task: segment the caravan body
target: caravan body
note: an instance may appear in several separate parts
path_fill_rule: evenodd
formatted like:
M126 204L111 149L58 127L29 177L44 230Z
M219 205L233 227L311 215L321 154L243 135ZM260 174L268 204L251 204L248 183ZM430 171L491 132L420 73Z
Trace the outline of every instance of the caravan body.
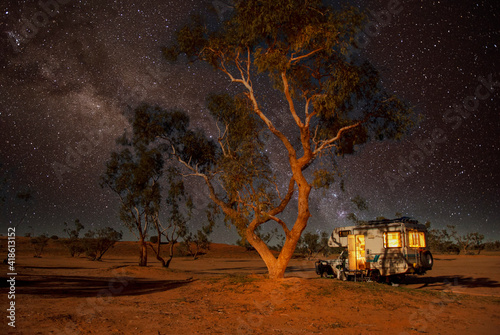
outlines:
M328 243L330 247L343 247L347 249L347 257L343 256L344 260L342 266L338 266L339 261L331 265L333 271L339 278L341 270L345 272L344 276L361 274L377 278L381 276L396 276L411 273L422 274L431 269L433 264L432 256L427 246L426 227L414 220L404 217L399 219L370 221L365 225L350 226L337 228L332 232Z

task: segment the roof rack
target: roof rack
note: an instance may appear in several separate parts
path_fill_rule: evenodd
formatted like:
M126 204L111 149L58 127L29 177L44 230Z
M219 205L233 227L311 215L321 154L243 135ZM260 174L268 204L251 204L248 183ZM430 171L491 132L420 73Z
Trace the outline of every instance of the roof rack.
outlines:
M402 218L388 219L378 220L374 220L368 221L368 224L371 225L381 224L400 223L414 223L414 224L418 223L418 221L413 219L410 217L400 217Z

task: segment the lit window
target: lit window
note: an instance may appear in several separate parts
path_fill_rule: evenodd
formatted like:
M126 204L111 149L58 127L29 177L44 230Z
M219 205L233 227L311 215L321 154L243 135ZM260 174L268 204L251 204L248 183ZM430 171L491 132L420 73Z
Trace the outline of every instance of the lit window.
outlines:
M344 231L340 231L339 234L340 237L347 237L350 233L350 231L348 230L342 230Z
M401 247L401 237L400 232L385 232L384 235L384 248L394 248Z
M409 235L409 247L420 248L424 248L426 247L425 240L425 233L421 231L410 231L408 237Z

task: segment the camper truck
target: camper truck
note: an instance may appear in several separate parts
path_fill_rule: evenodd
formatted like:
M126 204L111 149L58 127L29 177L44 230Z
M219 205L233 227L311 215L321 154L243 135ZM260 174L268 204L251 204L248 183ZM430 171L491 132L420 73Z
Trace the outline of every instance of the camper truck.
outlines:
M328 243L329 247L340 247L345 248L339 258L334 260L318 260L315 265L317 274L321 276L335 277L342 280L370 279L374 281L380 281L384 279L393 282L403 279L405 274L423 274L427 271L432 269L433 263L432 253L428 250L426 226L405 216L401 218L370 221L363 225L335 228L330 237Z

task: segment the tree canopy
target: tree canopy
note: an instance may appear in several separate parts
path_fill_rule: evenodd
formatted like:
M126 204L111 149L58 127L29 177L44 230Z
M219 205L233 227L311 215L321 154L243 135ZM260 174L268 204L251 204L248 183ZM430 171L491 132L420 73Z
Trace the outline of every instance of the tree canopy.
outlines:
M352 153L361 145L371 140L400 139L416 122L407 105L382 86L379 74L369 61L350 53L357 33L362 29L366 16L353 7L336 10L317 1L275 0L235 1L233 15L217 28L195 17L191 24L180 29L173 44L163 51L167 59L175 61L180 54L185 54L190 61L202 61L226 75L238 91L235 95L222 94L208 96L207 106L219 132L215 141L199 131L190 129L187 117L176 111L162 111L150 108L140 124L150 141L161 141L165 152L174 157L188 170L190 175L201 177L208 188L212 200L223 212L227 221L232 222L246 239L259 253L267 265L271 279L283 277L287 265L311 215L309 209L309 198L312 187L328 187L335 179L335 159ZM272 220L282 228L286 239L279 256L275 257L256 231L260 225ZM288 155L288 167L282 170L272 169L270 163L277 155L266 152L266 144L271 135L277 140ZM276 116L266 103L267 90L272 86L280 94L285 111ZM281 215L294 197L298 201L295 223L285 222ZM280 128L275 121L278 117L285 126Z

